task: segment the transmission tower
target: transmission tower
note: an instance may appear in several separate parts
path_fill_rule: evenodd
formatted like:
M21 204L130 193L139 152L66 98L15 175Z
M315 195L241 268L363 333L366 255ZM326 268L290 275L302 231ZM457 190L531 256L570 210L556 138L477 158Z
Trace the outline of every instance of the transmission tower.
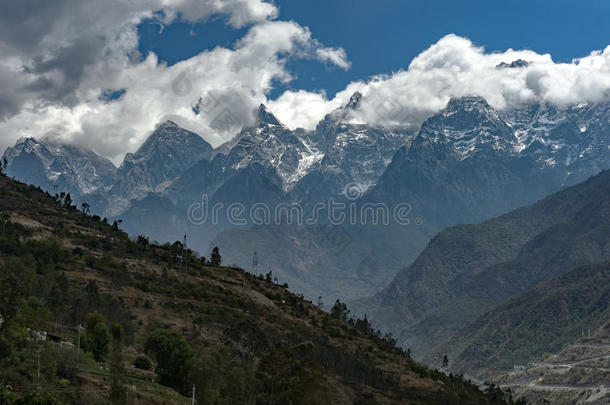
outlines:
M252 268L252 274L258 274L258 256L256 250L253 255Z

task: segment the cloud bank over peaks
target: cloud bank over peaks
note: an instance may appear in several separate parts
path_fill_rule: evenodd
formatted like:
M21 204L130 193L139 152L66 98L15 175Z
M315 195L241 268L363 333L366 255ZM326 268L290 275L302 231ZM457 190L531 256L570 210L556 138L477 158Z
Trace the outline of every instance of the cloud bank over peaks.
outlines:
M22 136L49 137L91 148L119 163L125 153L136 149L160 120L171 119L188 129L199 133L214 145L218 145L252 122L252 112L266 97L275 81L287 82L294 78L285 65L292 58L313 59L345 69L350 65L342 48L327 48L313 37L309 29L293 21L275 21L279 10L271 3L259 0L146 0L135 2L112 0L102 3L92 0L49 1L42 5L35 1L25 0L0 16L0 48L6 56L0 63L0 84L5 89L0 100L0 150ZM178 19L200 22L218 14L226 16L226 23L235 28L249 26L245 35L230 47L217 46L170 66L160 61L154 53L139 55L137 25L152 18L162 27ZM19 30L23 35L12 35Z
M559 107L583 103L596 103L610 99L610 45L602 51L593 51L590 55L576 59L569 63L555 63L550 54L539 54L530 50L508 50L504 52L487 53L483 47L477 46L465 38L451 34L444 37L413 59L407 69L390 74L373 77L366 81L350 83L346 90L338 94L337 98L344 102L354 91L360 91L364 96L359 106L352 114L352 121L382 126L411 125L420 125L423 120L444 107L450 98L474 94L484 97L493 107L502 109L529 103L550 103ZM282 95L278 100L295 105L301 102L316 110L329 110L343 103L336 100L325 101L321 94L314 98L309 94ZM526 65L518 62L513 68L498 68L499 64L518 60L527 61ZM292 121L282 116L282 112L277 115L287 123Z
M215 147L255 122L253 113L262 102L289 128L301 127L311 129L327 114L345 105L357 90L364 95L358 106L342 116L354 123L366 123L377 126L416 126L443 107L451 97L475 94L482 96L495 108L504 108L525 103L546 102L561 106L607 100L610 96L610 46L568 63L555 63L549 55L527 50L489 52L467 39L451 34L444 37L413 59L406 69L349 83L345 89L329 98L324 91L289 90L274 99L268 99L275 83L292 81L295 75L286 65L293 58L309 59L347 70L351 64L344 49L323 46L308 29L294 21L278 21L279 11L272 3L260 0L143 0L138 2L81 0L47 1L23 0L0 16L0 51L5 56L0 63L0 151L22 137L51 137L60 141L88 147L120 164L125 152L134 151L155 128L158 123L168 119L202 136ZM230 47L217 46L169 66L152 53L138 54L138 24L148 19L156 18L161 27L177 19L200 22L219 14L225 16L227 24L236 28L247 27L245 34ZM498 68L517 60L527 61L510 67Z

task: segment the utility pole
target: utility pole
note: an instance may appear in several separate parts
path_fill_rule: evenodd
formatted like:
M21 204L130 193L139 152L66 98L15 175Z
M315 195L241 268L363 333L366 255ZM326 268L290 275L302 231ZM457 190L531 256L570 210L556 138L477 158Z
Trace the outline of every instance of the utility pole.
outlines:
M80 358L80 350L81 334L84 329L82 325L79 324L77 328L78 332L77 351L77 362Z

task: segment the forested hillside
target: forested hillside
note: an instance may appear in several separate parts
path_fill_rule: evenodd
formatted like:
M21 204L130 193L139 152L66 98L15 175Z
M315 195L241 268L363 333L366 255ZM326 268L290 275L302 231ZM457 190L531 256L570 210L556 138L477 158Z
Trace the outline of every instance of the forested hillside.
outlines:
M68 195L53 196L0 175L0 306L1 396L3 403L129 404L187 404L194 392L197 404L320 404L351 403L474 404L505 403L496 387L488 387L485 393L463 379L425 368L394 346L394 340L373 330L367 320L349 319L345 308L337 303L330 315L274 282L274 275L254 276L240 269L220 266L222 252L215 252L206 259L179 243L159 245L142 236L133 241L119 229L119 223L107 224L105 220L77 211Z
M434 237L412 265L399 273L390 285L378 297L381 303L374 317L374 323L387 330L396 331L401 344L412 349L416 356L423 356L480 316L540 283L552 279L577 266L609 260L610 255L610 172L606 170L584 182L551 195L530 206L521 208L479 224L461 225L446 229Z

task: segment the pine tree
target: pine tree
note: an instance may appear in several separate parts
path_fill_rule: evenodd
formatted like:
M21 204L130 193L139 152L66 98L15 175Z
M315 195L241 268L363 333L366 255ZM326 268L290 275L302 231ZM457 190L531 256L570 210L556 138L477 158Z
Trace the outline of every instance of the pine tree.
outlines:
M72 204L72 198L70 193L67 193L64 198L64 206L67 208L71 208Z
M212 250L210 257L210 263L214 266L220 266L222 262L222 258L219 252L219 248L218 247L214 247Z
M441 369L446 370L447 370L449 363L448 356L446 355L444 355L442 360Z

